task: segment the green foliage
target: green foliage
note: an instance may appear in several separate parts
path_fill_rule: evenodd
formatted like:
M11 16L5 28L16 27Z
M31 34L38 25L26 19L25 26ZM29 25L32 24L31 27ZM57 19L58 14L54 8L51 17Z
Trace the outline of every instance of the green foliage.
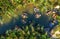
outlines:
M34 6L39 8L42 13L44 13L49 10L51 9L52 10L56 5L60 5L60 0L0 0L0 17L1 15L3 19L1 20L0 18L0 23L1 21L6 23L7 20L5 19L11 20L13 16L14 17L18 18L16 16L20 15L23 11L27 11L28 9L29 13L33 13L33 10ZM6 39L4 38L9 39L19 39L17 38L22 39L50 39L47 35L47 33L45 32L43 27L41 27L37 26L36 29L32 26L30 25L31 26L26 26L23 30L19 28L20 29L15 28L14 30L7 30L5 34L7 35L5 36L1 35L0 38L1 39ZM60 16L57 16L58 22L59 20L59 26L60 24ZM31 10L30 11L30 9L31 9ZM2 13L3 13L3 14L2 15Z
M1 37L0 37L1 39L5 39L6 38L6 39L18 39L19 38L19 39L49 39L48 35L47 35L47 32L44 33L39 33L42 32L42 31L45 32L43 31L44 29L42 30L42 29L39 29L39 31L34 28L33 26L30 25L30 27L29 26L26 26L23 30L22 29L18 28L17 27L14 29L13 30L7 30L5 34L6 34L5 36L4 35L1 35ZM37 28L42 28L42 27L39 27L37 26ZM41 31L39 32L39 31Z

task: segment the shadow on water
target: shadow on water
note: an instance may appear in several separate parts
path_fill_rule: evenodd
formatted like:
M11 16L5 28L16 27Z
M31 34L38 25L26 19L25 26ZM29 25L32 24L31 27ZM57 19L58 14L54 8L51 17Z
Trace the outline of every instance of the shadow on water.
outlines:
M3 34L7 31L5 30L13 29L15 26L14 20L12 20L8 23L4 24L0 27L0 34Z
M24 25L22 21L21 22L22 19L20 15L18 18L19 19L14 18L8 23L4 24L1 28L0 26L0 34L2 34L6 32L4 31L15 28L15 24L16 25L20 27L24 26L29 25L34 22L32 21L34 20L35 21L37 20L35 19L36 20L33 19L33 15L27 15L30 17L26 19L26 23ZM47 15L43 14L38 21L40 21L37 23L41 25L39 26L50 27L48 25L49 21L49 17Z
M46 27L48 27L49 19L49 17L47 15L43 14L40 18L40 25Z

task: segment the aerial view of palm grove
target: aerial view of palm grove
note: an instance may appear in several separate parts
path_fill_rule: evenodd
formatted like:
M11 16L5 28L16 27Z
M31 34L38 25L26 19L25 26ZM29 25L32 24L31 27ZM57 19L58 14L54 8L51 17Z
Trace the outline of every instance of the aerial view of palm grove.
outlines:
M60 39L60 0L0 0L0 39Z

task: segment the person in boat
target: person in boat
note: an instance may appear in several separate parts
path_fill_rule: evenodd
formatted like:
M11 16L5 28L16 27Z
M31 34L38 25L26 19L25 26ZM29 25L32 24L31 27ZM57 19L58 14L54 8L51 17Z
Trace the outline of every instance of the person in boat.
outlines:
M27 25L28 17L28 16L27 12L24 12L21 16L21 22L23 26Z
M55 18L57 18L57 14L56 13L58 12L54 11L53 12L52 16L52 20L50 20L49 24L50 28L50 32L58 23L58 20Z
M20 17L20 23L21 25L19 26L25 26L23 27L29 26L32 22L32 18L33 20L32 16L33 15L27 12L24 12Z
M57 13L56 15L57 11L52 11L52 16L49 22L49 26L51 29L50 30L54 28L52 27L54 27L58 24L58 20L56 19L57 17Z
M34 13L33 16L33 25L34 27L38 25L40 20L41 15L38 11L37 13Z
M18 19L16 19L16 25L22 28L22 26L26 25L26 22L28 17L26 12L23 12L22 14L18 16Z
M57 22L56 17L57 16L55 12L53 12L50 10L48 11L47 11L46 15L48 18L49 16L48 21L45 22L46 25L45 29L49 29L47 30L45 30L49 32L52 28L58 24L58 20ZM44 17L46 18L45 15ZM47 25L46 23L47 22Z

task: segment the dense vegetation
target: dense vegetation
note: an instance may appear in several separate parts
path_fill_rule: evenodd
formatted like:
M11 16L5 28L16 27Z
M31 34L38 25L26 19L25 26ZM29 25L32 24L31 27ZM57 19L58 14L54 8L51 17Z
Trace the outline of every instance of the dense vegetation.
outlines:
M5 34L1 35L0 38L1 39L51 39L47 34L49 33L45 32L44 31L43 27L37 26L35 29L34 27L30 25L31 26L27 26L23 29L22 29L17 26L16 25L15 29L11 30L11 29L6 31Z
M60 26L60 9L59 7L57 10L56 6L59 6L60 7L60 0L0 0L0 24L1 28L0 26L0 31L1 37L0 35L0 39L52 39L54 38L50 38L50 33L48 33L52 31L50 30L53 30L55 26L58 26L56 25ZM17 27L18 28L15 27L16 25ZM48 27L49 30L47 30ZM1 34L1 33L5 33L3 34Z

